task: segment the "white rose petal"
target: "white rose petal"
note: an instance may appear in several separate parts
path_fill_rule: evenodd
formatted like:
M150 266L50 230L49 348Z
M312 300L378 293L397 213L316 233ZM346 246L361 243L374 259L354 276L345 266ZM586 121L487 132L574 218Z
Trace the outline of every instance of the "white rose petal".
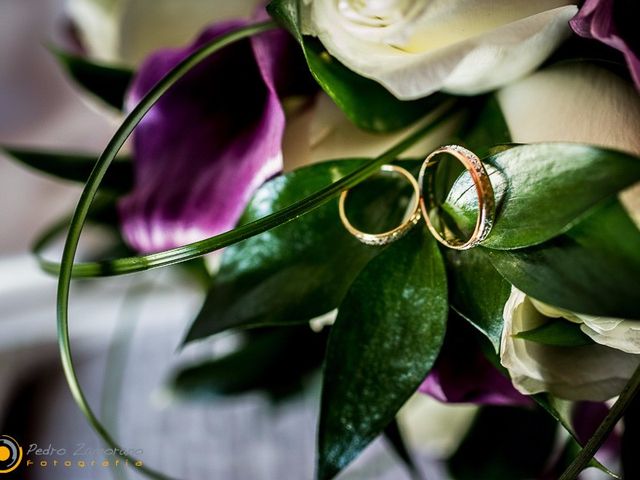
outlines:
M522 292L514 288L504 308L504 328L502 338L500 355L502 365L508 370L515 387L524 394L533 394L547 391L563 399L602 401L610 399L619 393L640 362L640 357L612 348L601 345L591 345L576 347L555 347L513 337L519 332L531 330L544 324L549 319L536 306L534 302ZM555 316L564 316L558 313L566 311L547 306L542 310Z
M595 316L577 313L551 306L529 297L529 300L536 309L545 316L551 318L563 318L572 322L580 324L581 330L593 340L597 343L629 353L636 354L640 354L640 321Z
M68 11L72 19L78 27L82 40L92 56L100 60L135 65L153 51L165 47L179 46L191 40L205 27L213 23L232 18L248 17L257 5L257 0L236 0L232 1L208 0L69 0Z
M629 353L640 354L640 322L636 321L613 319L605 319L580 315L584 322L581 326L581 330L599 344L606 345Z
M640 155L640 97L630 83L602 68L583 63L571 63L543 69L498 91L498 99L514 142L522 143L545 142L573 142L595 144Z
M303 33L317 36L330 53L355 72L378 81L400 99L419 98L439 90L462 94L476 94L494 89L528 73L537 67L570 33L568 22L577 12L574 2L559 0L435 0L428 1L408 0L309 0L303 12Z
M410 447L420 453L442 458L446 458L454 453L468 431L479 408L475 405L461 404L443 404L424 394L415 393L398 413L398 421Z
M318 333L322 331L326 327L331 326L334 324L337 317L338 310L336 309L319 316L309 320L309 325L312 331Z

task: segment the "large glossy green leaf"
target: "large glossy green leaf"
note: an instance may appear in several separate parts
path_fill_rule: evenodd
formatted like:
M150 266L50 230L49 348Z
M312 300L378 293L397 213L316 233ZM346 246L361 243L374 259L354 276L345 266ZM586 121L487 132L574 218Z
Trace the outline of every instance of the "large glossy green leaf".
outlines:
M421 227L417 227L405 238L393 244L368 264L354 282L339 309L338 317L331 331L326 357L319 429L319 453L318 476L321 480L332 478L361 452L372 440L382 432L405 402L416 390L430 370L443 342L448 309L445 271L443 261L434 239Z
M344 112L351 121L363 129L379 132L393 131L411 124L448 98L445 94L435 94L423 99L411 101L402 101L396 98L379 83L361 76L350 70L329 54L317 39L302 35L299 26L298 0L274 0L267 6L271 16L292 33L300 43L311 73L322 88Z
M499 274L485 255L477 249L465 251L457 251L446 248L445 255L449 284L449 296L452 307L464 318L470 322L488 337L497 352L499 348L503 325L503 314L504 306L511 292L511 285Z
M497 216L491 234L481 245L495 249L512 249L536 245L563 233L581 220L593 208L626 187L640 180L640 160L628 154L585 145L574 144L548 143L515 146L490 157L485 162L490 165L491 179L498 196ZM458 179L448 198L445 210L458 221L464 230L473 225L477 214L477 195L469 175L463 175Z
M18 148L4 147L0 149L14 159L29 167L61 179L84 183L87 179L97 160L97 156L60 152L50 152L29 150ZM101 184L101 188L120 193L124 193L130 190L133 184L133 172L132 163L129 158L121 158L114 163Z
M211 335L229 328L274 325L303 322L332 310L339 305L351 283L360 271L382 249L363 245L344 229L339 219L337 201L334 200L289 224L277 228L228 248L224 252L220 273L216 277L200 313L194 322L187 337L188 341ZM363 160L341 160L309 166L274 179L260 188L253 198L240 221L244 224L274 212L325 186L361 165ZM390 176L380 176L370 180L353 192L348 203L350 216L354 223L367 231L381 231L381 227L400 223L406 203L406 182Z
M191 399L196 398L204 398L242 393L253 390L264 390L277 399L296 391L302 384L305 376L316 370L321 366L326 346L326 333L314 333L307 325L263 331L249 331L246 341L239 349L228 355L194 365L187 366L175 374L169 383L169 388L179 396Z
M102 64L92 61L87 58L52 48L53 53L61 66L76 83L90 93L103 101L107 104L119 110L123 108L126 91L133 77L133 71L122 67Z
M640 319L640 303L637 296L640 291L640 232L617 200L611 200L564 234L540 245L524 249L508 251L484 249L494 266L510 283L531 296L551 305L586 314L633 319Z
M528 409L508 407L485 407L477 415L468 434L458 449L448 462L450 472L454 480L477 480L481 479L502 480L521 480L537 478L541 475L553 452L557 428L556 422L540 409Z

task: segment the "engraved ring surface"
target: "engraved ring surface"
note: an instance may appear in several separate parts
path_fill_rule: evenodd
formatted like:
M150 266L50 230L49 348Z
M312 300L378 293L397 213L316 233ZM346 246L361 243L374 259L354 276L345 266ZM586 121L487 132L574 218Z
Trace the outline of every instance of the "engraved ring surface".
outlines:
M495 215L495 194L488 174L482 162L474 153L458 145L448 145L439 148L430 154L423 163L419 175L418 182L421 190L420 203L422 214L430 231L439 242L447 247L458 250L467 250L477 245L487 238L492 228ZM478 214L474 230L469 239L465 240L456 238L445 238L442 232L433 225L431 214L438 210L440 206L436 199L436 168L442 154L449 154L461 162L470 174L476 189L478 198Z
M388 244L400 239L419 222L421 216L419 194L420 196L420 189L416 180L410 172L399 166L386 164L379 169L383 172L397 173L405 177L414 189L414 193L412 203L408 210L410 212L406 220L396 228L385 232L376 234L363 232L357 229L352 225L347 216L345 210L345 203L349 190L343 191L339 199L339 212L340 218L347 231L357 238L361 242L368 245L379 246Z

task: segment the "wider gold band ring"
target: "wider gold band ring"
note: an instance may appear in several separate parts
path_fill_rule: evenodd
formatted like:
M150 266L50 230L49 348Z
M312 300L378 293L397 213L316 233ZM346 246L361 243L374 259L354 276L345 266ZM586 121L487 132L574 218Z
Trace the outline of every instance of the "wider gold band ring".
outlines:
M340 218L347 231L357 238L361 242L368 245L379 246L391 243L401 238L418 223L421 217L420 204L419 198L420 192L420 188L416 180L410 172L403 168L395 165L384 165L379 169L383 172L387 172L399 174L405 177L414 189L414 193L411 205L408 210L408 218L399 226L391 230L377 234L363 232L357 229L352 225L347 216L345 210L345 203L349 190L343 191L339 199L339 212Z
M458 145L448 145L439 148L430 154L423 163L420 171L418 180L421 191L420 200L420 206L429 230L440 243L450 248L458 250L467 250L477 245L487 238L492 228L495 215L495 194L487 172L481 160L472 152ZM461 162L470 174L475 185L478 197L478 214L474 230L469 239L465 240L454 238L445 238L443 233L433 225L431 214L440 208L436 198L436 168L442 154L449 154Z

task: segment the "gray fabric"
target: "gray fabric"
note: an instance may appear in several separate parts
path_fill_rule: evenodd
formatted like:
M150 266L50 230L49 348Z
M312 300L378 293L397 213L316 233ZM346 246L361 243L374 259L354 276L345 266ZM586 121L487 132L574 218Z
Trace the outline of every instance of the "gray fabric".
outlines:
M110 295L112 300L99 303L90 294L96 285L76 294L75 302L81 306L86 295L96 310L108 318L108 310L116 311L111 334L102 333L103 342L93 342L78 351L77 362L80 378L90 403L101 412L107 404L107 425L124 448L143 449L141 459L149 466L176 477L186 479L235 479L250 480L309 479L313 478L316 422L319 390L317 382L304 393L282 404L274 404L258 393L210 401L171 401L162 390L169 373L179 362L228 348L229 338L191 348L180 355L174 354L185 324L198 302L198 295L185 288L168 288L177 280L172 274L162 273L138 306L124 298L126 288L103 291L102 296ZM44 447L66 448L69 453L81 442L91 449L102 448L100 443L72 401L58 366L54 364L52 373L44 369L44 377L38 378L39 368L31 369L37 380L29 411L32 424L28 442ZM379 440L343 475L345 479L401 479L409 478L384 441ZM113 470L97 467L78 468L74 462L79 459L102 461L101 455L73 458L74 468L30 466L29 471L35 479L69 480L91 478L112 478ZM424 458L424 466L431 479L445 478L436 465ZM121 332L133 336L123 343ZM82 318L76 315L71 323L81 322ZM112 396L121 385L120 397ZM112 393L104 393L105 383ZM79 337L78 341L81 346L87 342ZM108 348L110 336L115 345Z

